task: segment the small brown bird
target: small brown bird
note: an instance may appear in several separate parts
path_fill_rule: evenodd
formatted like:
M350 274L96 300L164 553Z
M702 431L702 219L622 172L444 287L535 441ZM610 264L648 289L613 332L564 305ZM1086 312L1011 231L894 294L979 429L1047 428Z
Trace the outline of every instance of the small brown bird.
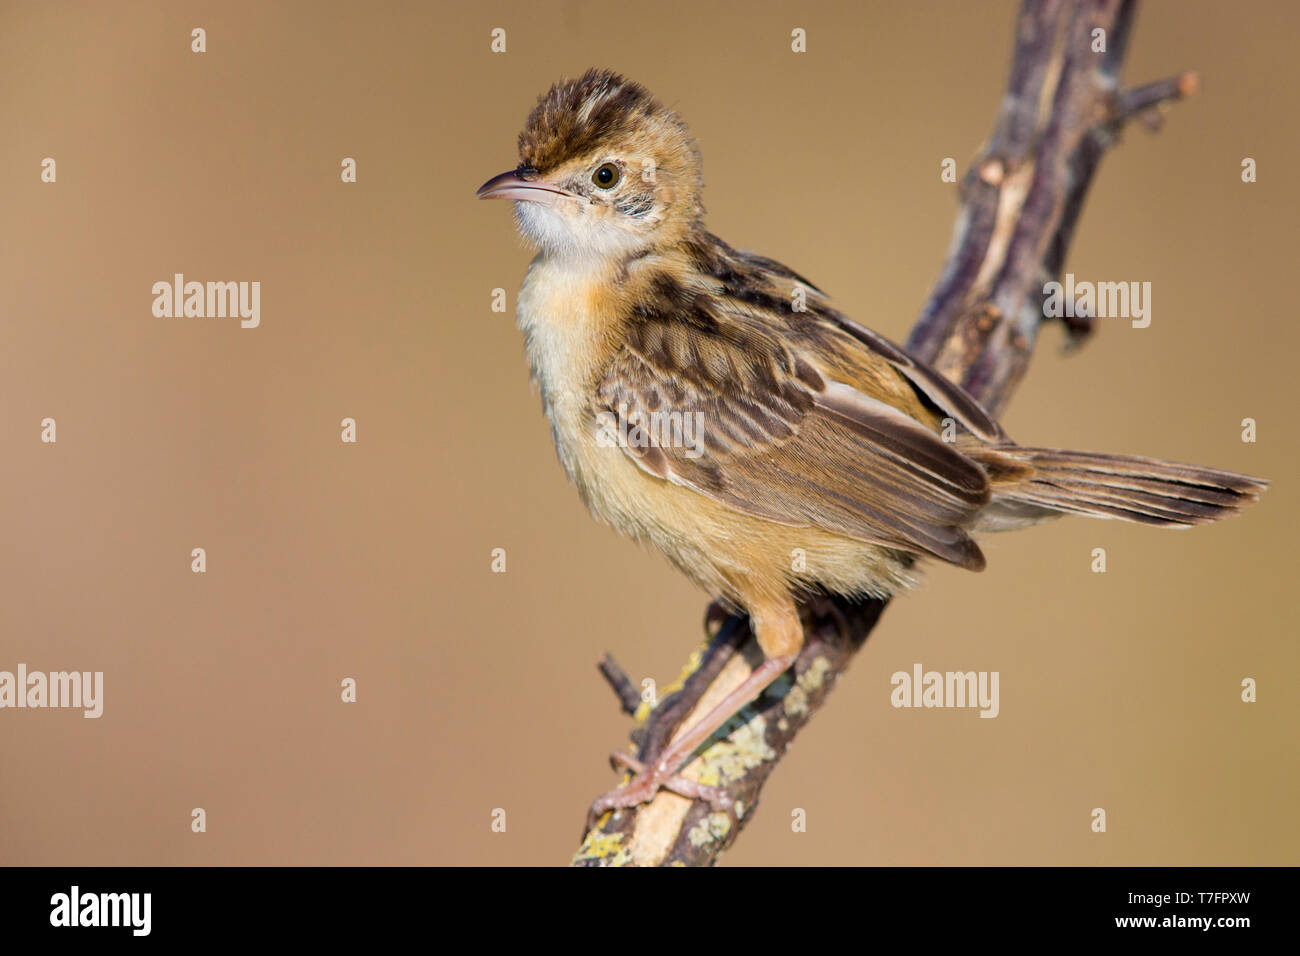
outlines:
M683 121L639 86L611 72L591 70L577 80L560 82L541 97L519 138L520 165L482 185L478 197L514 199L518 229L540 248L524 279L517 316L561 463L594 516L658 549L695 582L746 612L767 660L705 718L681 733L653 767L641 768L633 781L595 801L594 812L645 802L661 787L719 802L721 793L676 776L697 747L792 664L804 640L796 601L818 593L885 596L915 584L915 558L934 558L976 571L986 562L971 534L1022 527L1067 513L1181 527L1217 520L1256 500L1266 482L1230 472L1145 458L1017 446L966 392L898 347L837 311L823 292L779 262L730 247L703 226L700 154Z

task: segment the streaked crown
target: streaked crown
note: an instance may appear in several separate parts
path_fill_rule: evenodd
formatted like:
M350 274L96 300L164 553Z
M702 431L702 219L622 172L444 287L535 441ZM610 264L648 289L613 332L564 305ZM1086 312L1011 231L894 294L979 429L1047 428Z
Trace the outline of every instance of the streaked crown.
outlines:
M653 160L657 172L667 174L694 201L700 189L700 155L687 126L677 113L658 102L644 87L610 70L591 69L576 79L559 81L540 97L519 137L520 162L544 175L565 164L592 159L607 154L635 155Z

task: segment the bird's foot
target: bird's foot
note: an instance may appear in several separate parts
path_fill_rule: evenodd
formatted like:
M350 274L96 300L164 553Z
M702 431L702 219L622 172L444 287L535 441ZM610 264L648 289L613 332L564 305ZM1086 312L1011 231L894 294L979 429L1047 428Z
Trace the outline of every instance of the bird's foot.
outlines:
M600 818L608 811L636 806L650 801L662 788L690 799L707 801L714 810L730 811L732 802L725 789L702 784L684 777L661 764L649 767L629 755L615 752L610 759L633 771L633 779L599 797L592 803L588 816L588 830L592 829Z

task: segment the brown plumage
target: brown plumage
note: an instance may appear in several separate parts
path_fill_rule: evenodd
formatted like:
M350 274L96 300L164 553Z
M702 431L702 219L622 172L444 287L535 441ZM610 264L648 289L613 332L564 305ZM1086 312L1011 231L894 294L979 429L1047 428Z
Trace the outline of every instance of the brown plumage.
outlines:
M1266 483L1231 472L1134 457L1016 446L968 394L920 361L837 311L823 292L781 263L730 247L704 228L699 153L683 121L637 85L606 71L590 71L578 80L559 83L541 98L520 136L520 167L485 183L479 196L514 199L520 230L541 247L519 294L519 321L561 462L595 516L661 551L696 582L747 611L767 661L713 713L678 736L657 764L596 803L598 811L646 800L661 786L720 800L719 794L674 776L693 750L791 663L803 641L796 600L809 592L886 595L915 583L916 558L934 558L977 571L986 563L973 534L1021 527L1067 513L1181 527L1217 520L1256 500Z

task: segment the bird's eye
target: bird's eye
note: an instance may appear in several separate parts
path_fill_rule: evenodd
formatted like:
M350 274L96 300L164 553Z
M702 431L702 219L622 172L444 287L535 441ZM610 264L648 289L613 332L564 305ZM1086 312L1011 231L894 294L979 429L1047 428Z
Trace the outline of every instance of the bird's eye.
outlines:
M599 167L592 175L592 180L594 184L603 189L609 189L616 185L620 177L620 172L618 167L613 163L606 163Z

